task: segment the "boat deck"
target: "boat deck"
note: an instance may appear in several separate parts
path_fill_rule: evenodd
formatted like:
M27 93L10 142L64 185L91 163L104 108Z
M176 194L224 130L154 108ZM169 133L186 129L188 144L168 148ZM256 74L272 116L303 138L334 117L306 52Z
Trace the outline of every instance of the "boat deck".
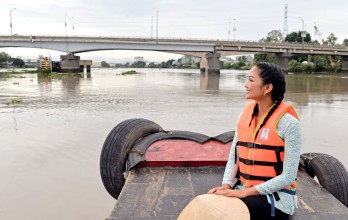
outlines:
M195 196L206 193L211 188L220 185L222 180L224 169L223 165L214 167L150 167L136 168L129 172L126 182L110 216L106 220L114 220L118 219L133 220L137 219L148 220L168 220L176 219L182 210ZM301 169L298 171L298 178L297 180L299 185L297 193L299 200L299 207L293 216L288 219L295 220L318 220L323 219L338 220L347 219L348 213L348 208L339 201L316 182Z

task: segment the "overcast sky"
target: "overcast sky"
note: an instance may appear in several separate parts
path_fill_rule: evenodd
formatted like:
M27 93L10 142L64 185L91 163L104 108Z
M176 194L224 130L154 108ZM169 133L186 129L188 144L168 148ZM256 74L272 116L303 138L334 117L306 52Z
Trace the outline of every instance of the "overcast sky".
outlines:
M230 32L230 39L233 39L234 18L236 27L235 40L258 40L266 36L268 32L275 29L283 31L284 23L285 4L288 4L288 33L302 29L302 21L297 17L302 17L307 31L313 35L315 22L318 27L324 39L332 32L338 39L338 43L342 43L343 39L348 38L348 0L333 0L329 1L317 0L294 0L290 1L280 0L214 0L200 0L194 1L180 0L56 0L0 0L0 35L10 35L10 9L15 8L12 12L13 34L38 35L65 35L65 16L67 23L67 35L73 35L73 23L75 35L111 36L132 36L151 37L151 24L153 24L153 36L156 36L156 15L158 10L158 37L222 39L228 39L229 24L231 21ZM163 53L132 51L106 51L102 52L92 52L80 54L82 59L92 58L98 60L107 60L111 62L130 59L138 55L142 55L148 60L165 60L169 58L176 58L180 56ZM46 50L18 49L8 49L0 48L0 50L9 53L14 57L19 56L26 58L36 58L41 52L45 55L50 53L58 57L60 53Z

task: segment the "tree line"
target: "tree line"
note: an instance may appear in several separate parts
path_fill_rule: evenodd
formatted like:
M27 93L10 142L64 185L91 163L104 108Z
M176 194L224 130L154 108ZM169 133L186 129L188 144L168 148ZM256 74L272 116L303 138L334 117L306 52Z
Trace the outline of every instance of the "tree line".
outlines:
M136 61L132 63L128 62L124 64L121 63L115 64L114 68L186 68L199 69L200 67L200 62L192 64L191 63L181 64L175 63L175 61L174 59L170 59L166 61L162 61L161 63L157 63L157 64L153 62L147 63L143 61ZM110 68L111 66L110 64L104 61L101 62L101 67L106 68Z
M0 52L0 68L5 67L13 66L14 67L25 67L25 63L20 57L14 58L13 58L8 54L4 52Z
M305 72L309 73L314 72L340 72L342 69L342 56L326 55L321 55L299 54L293 54L289 60L289 65L288 70L291 72ZM261 39L260 42L269 42L273 43L288 42L295 42L302 43L301 31L296 32L292 32L283 38L283 36L280 30L271 30L266 37ZM337 44L337 38L332 32L326 39L312 40L310 33L306 32L302 42L306 43L328 45L341 45L348 46L348 39L343 40L342 44ZM275 63L275 54L255 54L254 58L256 62L268 62Z

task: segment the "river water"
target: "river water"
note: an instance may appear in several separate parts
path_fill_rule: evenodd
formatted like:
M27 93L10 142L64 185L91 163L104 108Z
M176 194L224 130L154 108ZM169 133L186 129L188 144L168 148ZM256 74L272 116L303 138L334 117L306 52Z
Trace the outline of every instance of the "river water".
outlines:
M77 75L55 79L29 74L22 74L23 78L0 78L0 218L9 220L28 219L74 220L78 219L93 220L108 217L116 201L104 189L99 172L99 157L104 140L111 129L123 120L134 118L145 118L155 121L165 129L194 131L213 136L235 128L237 118L244 105L244 87L247 71L222 70L220 78L212 77L201 77L198 70L150 69L138 69L142 74L132 75L120 75L123 69L93 69L90 77L86 75ZM348 117L348 75L288 75L286 100L290 101L296 108L300 118L303 138L302 145L302 152L324 152L336 157L348 168L348 152L346 136ZM7 103L13 99L19 99L21 103L14 105Z

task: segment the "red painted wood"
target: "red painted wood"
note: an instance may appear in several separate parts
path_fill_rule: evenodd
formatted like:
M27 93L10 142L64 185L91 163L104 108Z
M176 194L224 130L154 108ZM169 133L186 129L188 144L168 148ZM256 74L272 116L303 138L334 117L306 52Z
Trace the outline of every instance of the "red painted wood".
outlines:
M203 144L191 141L185 140L162 140L154 143L148 148L145 154L145 161L140 162L137 166L139 167L150 166L225 166L227 161L230 149L231 143L223 144L222 142L213 140L208 141Z

